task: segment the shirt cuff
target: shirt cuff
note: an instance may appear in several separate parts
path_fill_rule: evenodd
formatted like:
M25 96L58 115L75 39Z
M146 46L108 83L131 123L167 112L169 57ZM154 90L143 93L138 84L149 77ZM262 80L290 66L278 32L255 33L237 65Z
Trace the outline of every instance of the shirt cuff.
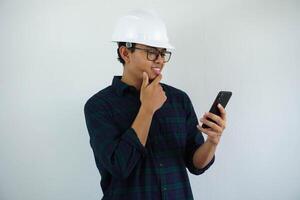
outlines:
M143 157L144 156L147 154L147 150L146 149L142 144L137 136L136 132L135 131L131 126L127 131L123 134L121 139L127 142L133 146L142 153Z
M194 175L199 175L203 173L214 163L215 159L215 155L214 155L210 162L204 167L200 169L196 168L193 164L193 168L191 169L191 173L196 174Z

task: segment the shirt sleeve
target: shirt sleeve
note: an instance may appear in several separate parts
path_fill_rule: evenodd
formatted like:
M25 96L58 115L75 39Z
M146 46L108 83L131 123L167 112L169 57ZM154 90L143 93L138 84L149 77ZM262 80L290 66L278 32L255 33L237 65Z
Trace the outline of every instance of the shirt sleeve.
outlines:
M199 169L194 166L193 161L193 156L195 152L204 142L204 138L200 130L196 127L198 123L198 120L191 101L187 94L185 94L185 98L184 102L186 113L186 123L187 137L185 153L185 160L186 166L191 173L197 175L199 175L203 173L213 164L215 159L215 154L213 157L211 161L203 168Z
M141 143L137 136L136 132L133 128L129 128L123 132L119 130L112 119L108 108L96 106L88 101L85 105L84 110L87 128L90 136L90 144L94 154L96 160L98 160L101 166L106 170L113 176L117 178L127 178L141 158L145 155L146 151L145 147Z

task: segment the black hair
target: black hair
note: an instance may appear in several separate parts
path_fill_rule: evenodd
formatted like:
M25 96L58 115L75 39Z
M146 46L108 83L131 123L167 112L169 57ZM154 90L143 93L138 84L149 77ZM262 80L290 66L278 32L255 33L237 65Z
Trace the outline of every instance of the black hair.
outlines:
M118 48L117 50L118 58L117 58L119 61L120 62L124 65L125 63L124 59L121 57L119 50L121 46L124 46L127 48L131 51L129 52L134 52L135 50L134 48L136 44L134 43L130 43L131 45L132 46L128 48L128 47L126 47L126 43L127 42L118 42Z

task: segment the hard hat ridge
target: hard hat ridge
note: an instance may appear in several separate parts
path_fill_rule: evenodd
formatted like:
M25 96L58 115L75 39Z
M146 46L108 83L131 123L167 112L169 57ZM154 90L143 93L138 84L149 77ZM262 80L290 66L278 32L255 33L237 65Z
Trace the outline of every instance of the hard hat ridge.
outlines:
M120 18L115 27L112 37L112 42L125 42L138 43L150 46L171 49L175 49L169 42L166 26L159 16L153 11L145 10L134 10L123 16Z

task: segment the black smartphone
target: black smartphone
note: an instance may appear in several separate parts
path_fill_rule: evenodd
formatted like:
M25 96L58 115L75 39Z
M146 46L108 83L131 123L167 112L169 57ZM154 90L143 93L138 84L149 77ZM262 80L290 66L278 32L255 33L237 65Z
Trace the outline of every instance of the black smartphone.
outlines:
M221 115L221 114L218 107L217 106L219 103L225 108L228 102L232 95L232 92L228 91L220 91L217 96L212 105L209 111L210 112L219 116ZM205 124L203 122L202 127L205 128L210 128ZM213 121L211 118L210 121Z

